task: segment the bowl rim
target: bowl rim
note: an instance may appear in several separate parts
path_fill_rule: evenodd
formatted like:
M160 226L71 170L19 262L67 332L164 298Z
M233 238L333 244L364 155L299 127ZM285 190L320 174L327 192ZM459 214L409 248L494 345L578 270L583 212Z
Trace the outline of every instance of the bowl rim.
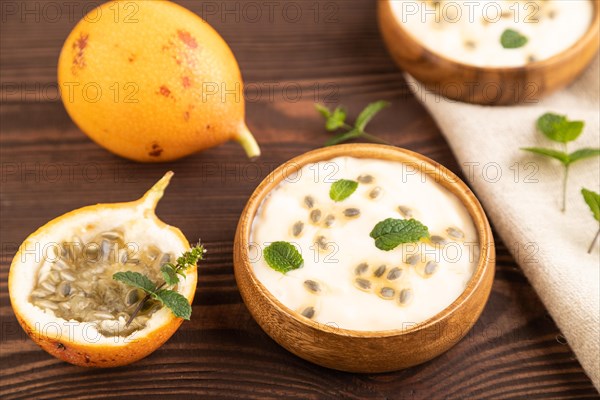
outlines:
M494 73L509 72L521 72L525 70L531 71L551 67L565 60L569 60L575 57L583 51L592 41L597 40L600 29L600 0L590 0L593 6L593 11L592 20L584 35L571 46L564 50L548 58L531 62L523 65L511 66L479 66L462 62L448 58L430 49L412 35L409 30L403 27L404 24L396 18L391 7L391 0L378 0L377 6L380 11L389 11L391 19L395 22L395 27L403 32L412 42L420 47L424 54L424 58L435 61L438 60L451 66L476 72L490 72ZM382 18L378 17L379 25ZM382 9L387 6L387 10Z
M234 263L234 269L243 268L254 286L271 305L300 324L319 331L347 337L364 338L382 338L411 334L428 328L447 318L469 300L484 281L488 268L494 268L495 250L493 237L490 226L482 206L471 190L459 177L442 165L419 153L403 148L387 145L368 143L338 145L316 149L297 156L285 162L268 174L252 193L242 214L236 233L236 246L241 255ZM407 322L408 327L376 331L366 331L341 328L305 318L285 305L272 294L255 275L248 255L250 233L256 213L267 195L285 179L285 169L295 165L295 172L308 164L331 159L342 156L378 159L388 161L408 163L418 163L419 169L455 195L467 210L473 221L478 235L479 255L476 268L462 293L450 304L432 317L417 323ZM376 157L375 154L387 154L390 158ZM440 181L445 181L449 186L443 185ZM456 185L456 189L451 189L452 185Z

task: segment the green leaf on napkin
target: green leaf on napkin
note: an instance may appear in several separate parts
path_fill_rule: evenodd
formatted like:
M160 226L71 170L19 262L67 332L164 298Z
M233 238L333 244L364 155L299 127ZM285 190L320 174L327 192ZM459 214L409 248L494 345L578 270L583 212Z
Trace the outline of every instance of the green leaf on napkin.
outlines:
M600 155L600 149L592 148L584 148L568 154L564 152L551 149L532 147L527 148L520 148L522 150L545 156L553 158L561 162L564 166L568 166L574 162L588 158L594 157Z
M576 140L582 133L584 126L584 121L569 121L566 116L548 112L538 118L536 124L537 129L549 139L556 142L562 143L564 151L557 150L538 147L529 147L521 148L521 150L526 151L557 160L563 165L564 169L562 189L562 206L561 211L566 211L566 194L569 169L570 165L578 161L593 157L600 156L600 148L583 148L570 153L567 152L567 143Z
M577 139L583 131L584 123L583 121L569 121L566 116L559 115L554 113L546 113L537 119L536 127L547 137L552 140L557 142L566 143Z
M594 218L598 221L600 221L600 194L584 188L582 188L581 192L585 202L586 202L592 212ZM588 249L588 255L592 251L594 244L600 235L600 226L597 232Z
M559 161L564 165L569 165L569 156L567 153L555 150L542 148L532 147L527 148L520 148L522 150L549 157L553 158Z
M593 214L594 218L598 221L600 221L600 194L584 188L582 188L581 192L585 201L588 205Z
M570 154L569 155L569 163L572 163L576 161L588 158L595 157L600 155L600 148L584 148L579 150L578 150Z

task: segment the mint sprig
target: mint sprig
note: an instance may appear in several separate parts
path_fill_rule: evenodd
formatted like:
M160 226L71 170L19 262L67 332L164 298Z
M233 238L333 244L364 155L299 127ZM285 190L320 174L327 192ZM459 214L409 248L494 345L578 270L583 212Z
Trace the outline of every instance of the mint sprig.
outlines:
M581 192L585 202L586 202L592 212L593 216L596 220L600 222L600 194L584 188L582 188ZM591 252L596 241L600 235L600 226L597 232L588 249L588 254Z
M358 182L356 181L344 179L340 179L332 184L330 190L329 194L330 198L336 202L343 201L355 192L358 186Z
M539 131L541 131L545 136L554 141L564 143L576 140L582 133L584 126L584 121L569 121L566 116L548 112L538 118L536 125Z
M263 255L268 265L273 269L284 274L290 271L302 267L304 261L302 256L298 251L291 243L283 241L277 241L272 243L263 250Z
M332 132L342 129L344 131L337 134L328 140L324 145L329 146L345 142L354 139L363 138L376 143L389 144L388 142L366 132L365 129L368 123L372 120L374 116L390 104L385 101L379 101L368 104L358 116L353 126L346 123L347 112L341 105L332 110L325 106L320 104L315 104L315 109L326 119L325 127L327 131Z
M500 42L503 48L509 49L513 49L522 47L528 42L528 38L517 31L512 29L506 29L502 34L500 38Z
M197 264L203 257L205 250L201 243L184 253L177 259L175 264L171 263L166 263L159 268L165 281L159 284L139 272L127 271L114 273L112 279L142 290L147 294L139 303L127 322L126 327L130 324L140 311L146 302L152 298L171 310L172 313L177 317L189 320L191 315L192 309L187 299L177 291L165 287L172 287L176 285L180 282L179 276L185 277L186 271Z
M410 220L388 218L376 224L370 234L371 238L375 239L375 246L380 249L385 251L389 251L404 243L413 243L418 241L423 238L428 238L430 235L427 227L419 221L415 219L408 219Z
M570 153L568 152L567 143L576 140L582 133L584 126L584 121L569 121L566 116L553 113L546 113L539 117L536 124L537 129L549 139L562 144L563 151L552 149L537 147L526 147L520 149L526 151L557 160L563 165L564 169L562 188L562 204L561 211L566 211L566 195L568 183L569 166L575 162L600 155L600 149L596 148L583 148Z

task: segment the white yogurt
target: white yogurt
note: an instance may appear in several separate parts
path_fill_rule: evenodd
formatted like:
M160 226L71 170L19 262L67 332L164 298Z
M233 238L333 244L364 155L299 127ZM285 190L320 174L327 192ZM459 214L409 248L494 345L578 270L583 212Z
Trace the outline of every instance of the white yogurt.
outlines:
M411 35L431 51L453 60L472 65L490 67L522 66L528 63L547 59L573 46L587 32L593 17L593 5L591 0L555 0L533 1L485 0L452 0L430 1L408 0L391 0L392 9L396 18ZM527 43L520 48L506 49L501 45L500 38L503 32L508 29L515 30L528 39Z
M250 256L256 276L272 294L286 306L300 313L310 307L314 308L313 321L346 329L376 331L407 328L434 316L452 303L464 290L473 273L479 257L476 229L466 209L454 195L412 165L382 160L339 157L326 162L307 165L299 170L298 174L283 181L265 198L254 219L250 237L251 247ZM431 235L443 236L448 242L442 247L430 244L403 244L390 251L379 250L369 235L377 223L388 218L404 219L398 206L412 208L413 217L427 226ZM296 245L305 260L302 267L283 274L270 268L262 256L262 250L274 241L287 241ZM361 175L372 175L373 183L359 183L357 190L349 197L337 203L330 199L329 192L332 183L340 179L356 180ZM454 240L445 230L453 226L464 233L464 239ZM311 293L303 283L308 280L317 282L321 289L320 293ZM437 262L437 271L429 276L424 273L425 262ZM367 290L360 290L355 282L358 277L370 281L372 286ZM386 277L393 268L402 268L402 276L394 281ZM361 211L359 217L349 218L344 215L344 210L355 207ZM305 223L300 237L294 237L292 227L298 221ZM315 241L320 236L325 236L329 245L327 250L320 250ZM322 215L318 224L310 222L310 212L318 208ZM394 289L392 299L381 298L381 291L384 287ZM360 276L356 276L356 267L362 263L367 263L369 267ZM416 252L419 263L410 266L405 259ZM400 302L400 293L412 294L412 301L404 304ZM386 265L386 271L379 279L373 275L380 265ZM304 203L305 196L312 196L315 202L312 210ZM329 214L336 216L334 224L327 228L325 220ZM381 194L373 200L370 195L376 187L381 188Z

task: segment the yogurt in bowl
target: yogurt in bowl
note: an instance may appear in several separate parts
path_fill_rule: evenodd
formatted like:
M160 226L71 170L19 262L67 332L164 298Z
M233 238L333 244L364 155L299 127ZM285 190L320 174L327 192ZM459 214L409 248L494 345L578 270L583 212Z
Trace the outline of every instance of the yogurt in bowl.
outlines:
M585 35L591 25L594 12L592 0L545 0L541 1L495 0L443 0L439 1L423 0L390 1L394 15L403 25L408 33L431 51L458 62L483 67L514 67L548 59L572 47ZM522 40L511 43L501 40L506 31L513 31L507 35L518 35Z
M448 350L466 334L482 312L490 292L494 273L494 250L491 230L480 204L466 185L449 170L422 155L396 147L372 144L352 144L328 147L303 154L278 167L261 182L250 198L240 218L234 243L234 271L239 290L250 313L268 335L288 350L305 359L326 367L355 372L379 372L397 370L424 362Z
M448 98L474 104L501 105L520 103L537 103L543 97L571 83L593 60L598 51L600 24L600 2L590 0L545 0L541 1L497 0L377 0L378 25L383 39L391 57L401 69L423 84L429 91ZM426 96L416 87L415 94Z
M250 242L254 246L252 264L254 273L261 283L283 304L306 318L341 328L362 331L377 331L399 329L428 319L449 306L465 289L477 264L479 252L477 233L472 218L457 197L411 164L393 161L344 156L306 165L277 185L263 200L252 224ZM430 237L401 244L390 250L380 250L371 234L376 225L383 221L408 221L412 219L427 227ZM270 244L281 241L292 244L303 257L303 266L285 273L273 269L263 255ZM356 188L348 197L340 201L332 200L330 192L343 181L353 183Z

